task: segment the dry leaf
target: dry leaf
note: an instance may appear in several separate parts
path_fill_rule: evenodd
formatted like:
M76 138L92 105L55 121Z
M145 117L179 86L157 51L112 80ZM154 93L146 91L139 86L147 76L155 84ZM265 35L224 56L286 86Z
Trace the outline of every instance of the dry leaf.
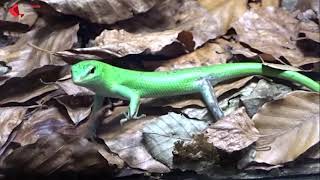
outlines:
M223 29L227 30L231 27L231 23L235 22L237 19L243 15L247 9L247 4L248 0L238 0L234 1L226 0L213 0L215 1L209 0L198 0L202 6L203 6L210 11L211 15L215 17L219 17L220 22L223 27Z
M106 147L99 147L99 145L89 141L75 134L67 135L52 133L52 134L42 137L33 144L28 145L15 149L10 155L6 157L4 167L6 168L10 168L17 173L26 173L36 175L49 175L56 172L91 172L98 171L103 172L109 175L116 172L118 169L123 167L123 161L118 157L107 151ZM103 155L99 153L103 151Z
M19 129L17 129L17 133L15 137L12 141L18 143L22 146L35 143L40 137L51 135L52 133L59 132L63 132L64 130L69 128L69 129L74 127L64 115L60 113L58 109L55 107L50 107L47 109L39 109L33 112L29 118L25 120Z
M294 160L311 147L319 142L320 125L320 121L319 117L320 111L319 109L320 105L319 93L300 91L297 91L290 93L283 98L265 104L253 118L254 124L259 131L261 136L257 142L257 147L252 149L254 156L248 154L245 158L249 159L246 165L252 161L274 165L282 164Z
M156 118L151 122L145 125L143 129L143 134L144 144L149 153L156 159L165 164L172 169L173 165L173 157L172 152L174 148L174 143L179 140L191 141L193 135L199 133L207 127L207 122L203 121L195 120L186 118L182 115L171 112L167 114Z
M144 139L141 131L146 123L150 122L150 117L137 120L139 121L130 121L123 126L109 126L110 121L117 121L117 125L119 124L119 119L124 117L122 113L128 108L126 107L117 107L111 116L104 120L105 124L101 124L97 136L103 139L112 152L118 154L120 158L126 162L131 168L136 168L144 170L150 172L160 173L164 173L169 172L169 168L152 157L145 147L143 143Z
M205 9L200 6L195 0L165 0L158 4L148 12L134 17L128 20L118 23L111 28L120 30L105 30L100 36L96 38L94 47L73 49L68 51L62 51L57 54L70 57L83 57L103 59L110 59L116 57L121 57L132 54L149 54L156 55L175 56L192 51L209 40L221 35L227 31L221 22L221 18L219 15L213 16Z
M214 146L220 149L224 150L228 152L238 151L247 147L251 144L255 142L259 137L259 131L255 127L253 122L246 113L244 108L242 107L218 121L206 129L205 137L208 137L208 142Z
M34 70L43 66L48 65L65 65L66 63L57 57L48 54L30 47L27 43L30 43L47 50L55 51L59 51L71 48L77 40L77 31L79 27L78 24L72 23L73 22L63 23L60 19L59 24L54 24L54 22L49 22L39 18L36 23L35 27L30 31L25 34L13 45L0 48L0 60L5 62L7 66L13 68L9 72L1 77L0 85L4 83L7 80L13 77L22 77L28 74Z
M247 12L236 22L233 25L238 35L240 41L247 44L253 48L265 53L269 54L273 56L278 59L280 59L280 57L284 57L290 64L296 67L311 63L319 62L320 59L316 57L310 57L304 56L303 52L296 45L298 37L298 33L305 28L302 27L298 20L293 17L289 13L284 10L269 7L264 9L253 9ZM319 27L317 27L317 31L319 34Z
M0 138L0 145L1 149L2 147L7 140L9 136L12 132L14 128L15 128L23 121L27 108L21 107L1 107L0 110L0 125L1 129Z
M226 63L226 61L232 57L230 53L225 51L219 44L213 43L207 43L207 44L191 53L172 59L167 62L163 63L157 70L162 71L166 71L179 69L196 67L210 65L217 64Z
M68 80L58 81L56 83L57 85L66 92L67 95L81 95L79 94L86 95L95 95L93 94L95 93L90 90L84 87L76 85L72 82L72 79L66 79Z
M228 41L222 38L218 38L220 39L216 39L213 41L217 43L225 49L225 51L230 51L231 54L236 55L240 54L246 56L244 57L252 58L257 56L258 54L254 52L253 53L250 49L245 47L238 42L237 42L233 40L232 39Z
M206 136L205 138L203 134L197 134L199 135L194 135L191 141L186 142L182 140L176 142L174 147L173 154L174 167L177 168L184 170L194 170L203 169L203 167L208 167L208 168L213 165L219 163L219 155L216 148L211 144L207 142L207 138Z
M4 85L0 86L0 104L4 104L12 102L19 103L23 103L31 100L32 103L36 103L42 95L46 95L59 89L59 87L53 83L48 82L56 81L63 72L61 67L53 66L46 66L39 69L35 70L30 74L22 78L14 78L7 81Z
M120 0L115 1L109 0L97 0L93 1L87 0L76 1L76 0L72 1L68 0L41 0L51 6L59 12L61 12L65 14L74 15L81 17L85 19L89 19L91 22L103 24L112 24L118 21L128 19L138 14L143 13L147 11L153 7L157 2L157 0L130 0L132 1Z
M91 108L93 101L92 97L88 96L61 96L55 99L60 103L67 109L69 116L75 125L77 125L83 120L88 117L91 111Z
M261 78L253 90L248 94L244 95L240 97L242 103L246 108L247 112L250 117L252 117L263 104L269 101L271 101L280 97L292 91L291 88L288 87L282 84L277 84L269 82Z

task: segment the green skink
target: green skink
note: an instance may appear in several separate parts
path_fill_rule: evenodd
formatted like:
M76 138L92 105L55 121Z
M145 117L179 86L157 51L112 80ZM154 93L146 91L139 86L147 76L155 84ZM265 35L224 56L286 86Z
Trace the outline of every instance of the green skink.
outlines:
M78 63L72 66L72 79L75 84L88 88L96 93L94 109L101 105L103 97L108 97L119 98L130 101L127 119L137 119L137 117L140 102L140 98L151 97L162 97L196 93L201 93L207 107L215 119L217 120L223 117L223 113L219 106L215 95L214 95L212 86L222 81L244 76L255 75L261 75L283 79L295 82L305 86L314 91L320 92L320 84L309 78L297 72L284 70L275 69L266 66L260 63L232 63L207 66L184 69L164 72L144 72L124 69L94 60L86 60Z

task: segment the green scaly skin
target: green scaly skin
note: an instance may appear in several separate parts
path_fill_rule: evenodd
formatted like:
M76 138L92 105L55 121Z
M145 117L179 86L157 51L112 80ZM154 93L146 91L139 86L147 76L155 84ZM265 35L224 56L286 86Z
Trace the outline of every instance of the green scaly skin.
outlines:
M314 91L319 92L320 86L317 82L297 72L280 70L271 68L259 63L232 63L207 66L184 69L164 72L146 72L123 69L101 62L93 60L86 60L78 63L72 66L72 79L75 84L88 88L96 93L94 110L96 110L101 104L103 97L109 97L118 98L130 101L129 109L127 119L136 119L140 102L140 98L151 97L163 97L187 94L196 93L201 93L204 100L207 106L213 115L215 119L219 119L224 116L212 91L212 86L222 81L244 76L255 75L261 75L283 79L295 82L305 86Z

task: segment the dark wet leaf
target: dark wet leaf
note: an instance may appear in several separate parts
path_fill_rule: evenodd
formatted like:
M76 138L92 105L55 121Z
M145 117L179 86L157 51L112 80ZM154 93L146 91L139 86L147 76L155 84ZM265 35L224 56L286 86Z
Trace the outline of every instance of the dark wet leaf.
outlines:
M77 40L76 34L78 29L78 24L71 22L61 22L57 24L55 19L51 21L38 18L34 28L30 31L25 34L13 45L0 48L0 61L4 62L8 66L12 68L9 72L2 76L0 80L0 85L4 83L7 80L14 77L23 77L31 72L36 69L46 65L65 65L66 63L59 58L42 51L36 50L32 47L27 44L30 43L47 50L55 51L59 51L71 48Z
M21 173L49 175L56 172L66 172L70 171L77 172L83 172L92 173L96 171L110 175L116 172L118 169L123 167L123 161L116 156L108 152L106 148L74 134L64 135L62 134L52 133L38 139L34 144L30 144L16 149L4 160L4 167L12 171Z

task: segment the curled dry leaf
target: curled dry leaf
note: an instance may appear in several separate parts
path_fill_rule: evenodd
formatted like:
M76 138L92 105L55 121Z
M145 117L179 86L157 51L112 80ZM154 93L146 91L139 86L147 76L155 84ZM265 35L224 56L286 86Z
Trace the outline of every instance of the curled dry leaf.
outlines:
M70 22L65 23L60 20L58 24L52 21L49 22L42 19L38 18L35 27L30 31L25 34L13 45L0 48L0 60L6 63L6 65L12 68L9 72L1 77L0 85L4 83L7 80L14 77L22 77L28 74L34 70L43 66L48 65L65 65L66 63L59 58L38 50L36 50L32 47L31 47L26 43L30 43L47 50L55 51L59 51L71 48L77 40L77 31L79 27L77 24Z
M319 93L300 91L296 91L290 93L281 99L276 100L265 104L253 118L254 124L259 131L261 136L257 142L257 147L252 148L254 156L248 154L245 158L247 162L242 161L243 164L247 165L251 162L265 163L273 165L282 164L294 160L311 147L319 142L320 125L320 121L319 117L320 111L319 109L320 105Z
M91 108L93 100L92 97L88 96L63 96L56 98L59 103L60 103L67 109L69 116L75 125L79 124L80 122L86 118L87 118L91 111Z
M271 55L280 60L280 57L284 57L292 66L298 67L303 65L312 63L319 62L319 58L315 57L309 57L305 56L303 52L296 45L298 37L298 33L306 29L301 25L297 19L284 10L270 7L266 8L253 9L247 12L237 21L233 25L233 26L237 33L240 41L245 43L254 48L260 51ZM319 25L316 29L317 33L319 33ZM310 25L314 27L313 23Z
M244 108L242 107L213 124L206 129L205 136L208 137L208 142L214 146L220 149L224 150L228 152L238 151L247 147L251 144L255 142L259 137L259 131L255 127L253 122L246 113Z
M187 118L182 115L170 112L169 114L155 118L152 122L148 123L143 129L143 133L144 143L147 150L151 153L153 157L166 165L171 168L173 167L173 156L172 152L174 148L174 143L179 140L183 140L186 142L191 140L193 135L200 132L206 128L208 124L205 121L193 120Z
M0 125L1 129L0 136L0 147L2 147L7 140L9 136L12 132L14 128L15 128L23 121L27 108L21 107L0 107Z
M65 91L67 95L75 95L79 94L86 95L95 95L93 94L95 93L90 90L81 86L76 85L73 83L71 79L69 79L65 80L57 81L56 83L59 87Z
M78 1L62 0L41 0L51 6L59 12L66 14L75 15L81 17L85 19L89 19L91 22L103 24L112 24L118 21L128 19L138 14L143 13L147 11L153 7L159 1L155 0L130 0L132 1L122 0L115 1L111 0L97 0L93 1L87 0Z
M109 174L115 173L118 169L123 167L123 161L116 156L108 152L106 149L75 134L70 135L66 135L55 133L39 138L34 144L30 144L16 149L4 160L4 167L12 169L17 173L30 173L40 175L48 175L57 172L66 172L70 171L77 172L88 172L88 168L92 172L97 171L101 173ZM103 155L99 152L103 151Z
M262 79L260 80L259 80L257 84L251 92L240 97L242 104L245 106L249 116L252 117L264 103L277 99L286 94L292 91L291 88L288 87L282 84L278 84L270 82L265 81L267 80Z

